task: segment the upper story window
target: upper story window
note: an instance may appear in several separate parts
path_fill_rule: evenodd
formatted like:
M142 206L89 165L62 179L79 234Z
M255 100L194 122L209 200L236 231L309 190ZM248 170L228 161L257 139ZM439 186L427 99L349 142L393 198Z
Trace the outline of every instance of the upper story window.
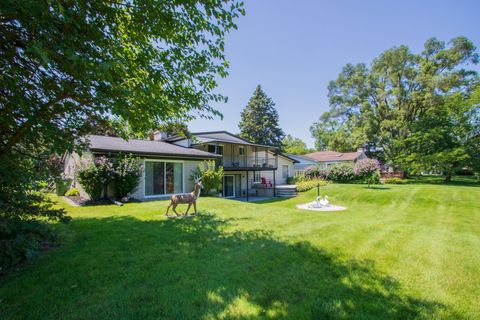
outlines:
M245 155L246 154L245 151L245 147L241 146L239 148L239 155Z
M211 153L222 155L223 155L223 146L219 145L208 145L208 147L207 151Z

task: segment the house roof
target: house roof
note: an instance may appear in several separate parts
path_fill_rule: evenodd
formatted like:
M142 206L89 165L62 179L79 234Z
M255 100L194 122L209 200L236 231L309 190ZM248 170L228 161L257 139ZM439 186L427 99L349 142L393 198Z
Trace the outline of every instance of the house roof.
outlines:
M277 147L267 145L257 144L253 143L227 131L211 131L207 132L202 132L190 133L198 142L193 144L221 143L229 143L247 145L257 146L278 149ZM172 142L188 138L175 135L176 136L167 137L161 141Z
M314 163L317 161L305 155L289 154L288 155L289 157L293 159L297 160L297 162L305 161Z
M296 159L292 157L291 156L290 154L286 154L278 152L277 155L293 162L294 163L298 163L300 162Z
M191 158L210 159L219 157L221 156L207 152L191 148L188 148L161 141L130 139L128 141L118 137L103 136L95 135L90 135L86 137L90 144L90 150L96 152L121 152L137 154L159 156L157 155L181 158Z
M319 152L310 153L303 156L305 156L314 160L318 162L348 161L352 161L356 160L359 156L363 154L364 153L360 151L354 152L348 152L344 153L332 151L317 151Z

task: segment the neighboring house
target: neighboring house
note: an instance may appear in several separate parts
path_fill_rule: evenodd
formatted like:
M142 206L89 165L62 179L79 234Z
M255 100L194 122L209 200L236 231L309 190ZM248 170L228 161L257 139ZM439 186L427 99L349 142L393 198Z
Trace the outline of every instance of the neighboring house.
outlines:
M317 162L311 158L307 157L306 155L302 155L288 154L289 157L297 161L293 166L294 166L294 176L301 175L302 175L305 169L312 166L316 166Z
M295 160L279 152L278 148L255 144L224 131L193 133L191 138L177 136L167 137L161 132L155 133L154 140L143 140L131 139L127 141L117 137L91 135L87 137L90 145L82 157L91 157L118 153L131 154L135 155L143 165L143 176L138 187L132 196L137 199L144 200L155 198L165 198L172 194L188 192L193 191L193 182L190 178L197 168L200 162L207 160L216 160L218 165L222 165L225 171L223 184L221 192L224 197L239 197L253 195L258 195L260 190L265 195L273 196L277 185L285 184L288 177L293 176L293 164ZM65 175L73 179L74 186L81 189L76 177L76 171L82 161L76 153L67 157L65 164Z
M314 160L317 164L325 168L331 165L336 164L348 162L355 162L362 159L367 158L367 157L363 149L359 149L355 152L344 152L346 153L331 151L320 151L312 153L307 154L303 155Z

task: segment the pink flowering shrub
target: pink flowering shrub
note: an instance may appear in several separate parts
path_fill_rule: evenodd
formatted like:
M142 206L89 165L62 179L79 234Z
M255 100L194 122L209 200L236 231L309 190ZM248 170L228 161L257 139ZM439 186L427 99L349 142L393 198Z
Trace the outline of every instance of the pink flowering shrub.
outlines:
M298 181L320 179L343 183L366 183L370 184L379 183L380 174L379 176L380 163L375 159L370 159L363 159L354 164L350 163L341 163L332 165L327 168L322 168L318 166L312 166L305 169L303 178L298 178Z
M136 158L130 155L121 155L116 157L113 161L112 181L116 199L121 199L126 196L130 193L134 191L138 185L141 177L141 172L142 166L138 162Z
M115 193L115 197L119 199L126 196L135 189L141 177L141 167L133 156L129 155L119 155L113 158L104 156L97 157L92 161L82 161L81 167L78 171L78 175L80 183L91 199L99 199L102 195L102 191L107 189L108 185L112 185Z
M366 183L370 186L372 184L377 184L380 180L380 176L379 172L380 168L380 164L378 160L366 158L358 161L353 168L355 175L360 182Z

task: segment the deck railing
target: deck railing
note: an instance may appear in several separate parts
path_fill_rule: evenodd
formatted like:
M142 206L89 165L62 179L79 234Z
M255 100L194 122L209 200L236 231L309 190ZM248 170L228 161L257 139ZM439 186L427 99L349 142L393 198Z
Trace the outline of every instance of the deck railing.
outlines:
M267 157L269 158L261 157L254 157L238 156L233 158L226 157L222 160L222 164L224 167L233 168L237 167L240 168L276 168L277 162L275 157Z

